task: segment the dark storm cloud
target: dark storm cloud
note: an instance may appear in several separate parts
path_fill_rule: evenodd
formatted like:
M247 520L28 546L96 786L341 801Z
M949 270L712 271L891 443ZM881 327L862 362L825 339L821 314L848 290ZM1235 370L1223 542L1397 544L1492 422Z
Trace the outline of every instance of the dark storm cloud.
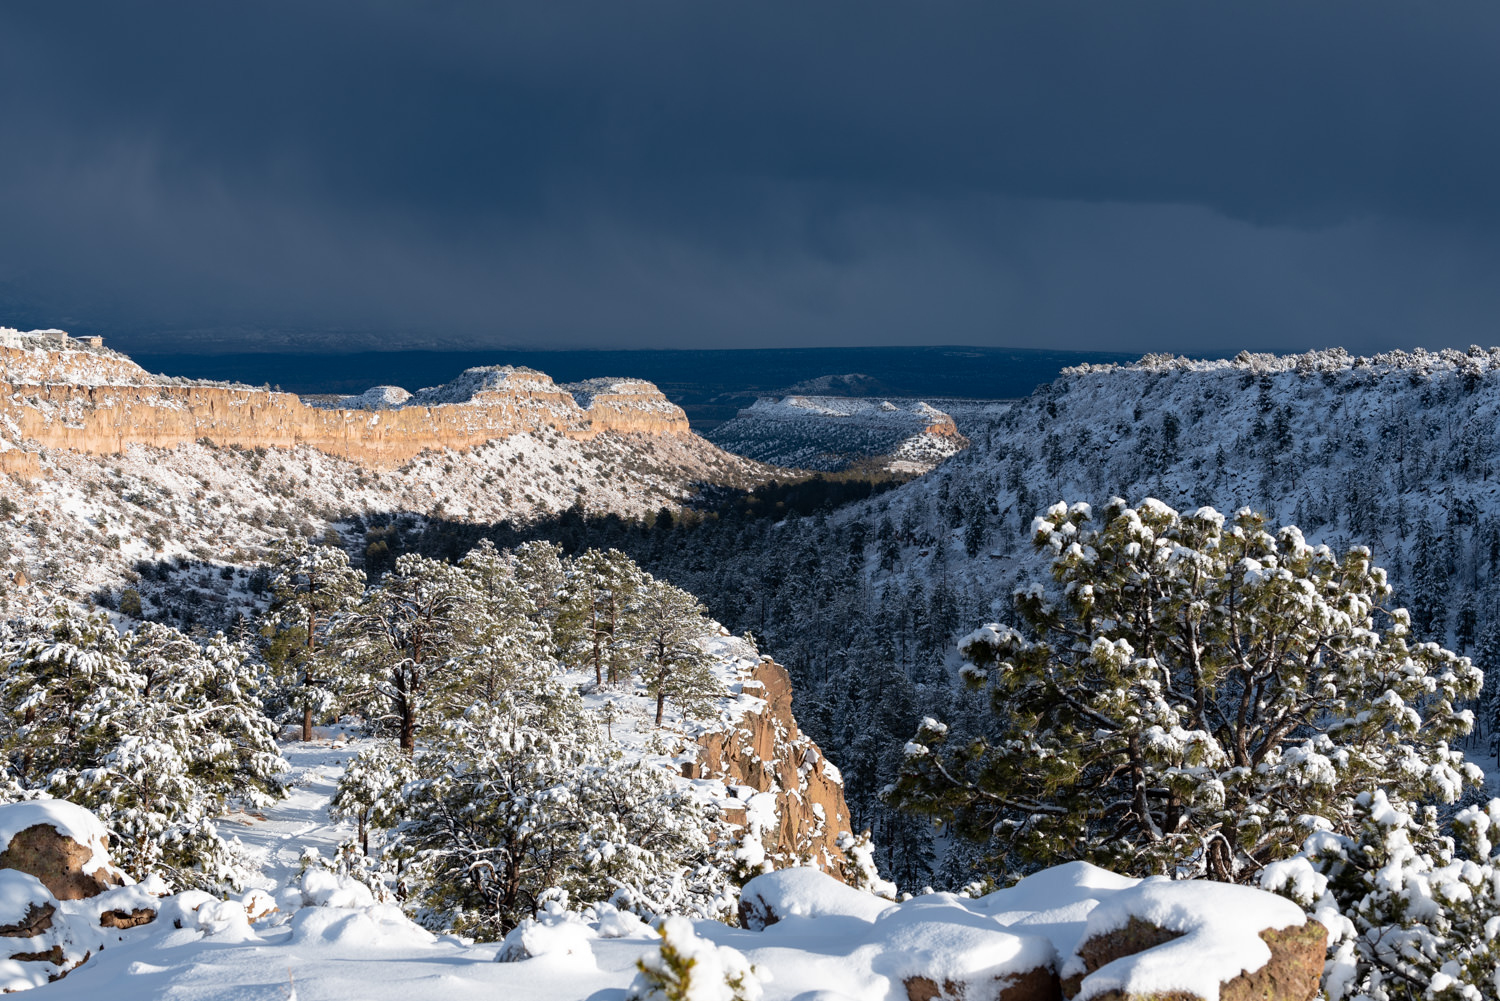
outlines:
M1478 3L1005 3L745 5L608 3L11 4L0 17L0 306L13 320L117 331L133 345L185 341L238 348L331 329L390 346L429 341L636 346L957 342L1177 350L1346 344L1355 349L1494 341L1500 244L1500 9Z

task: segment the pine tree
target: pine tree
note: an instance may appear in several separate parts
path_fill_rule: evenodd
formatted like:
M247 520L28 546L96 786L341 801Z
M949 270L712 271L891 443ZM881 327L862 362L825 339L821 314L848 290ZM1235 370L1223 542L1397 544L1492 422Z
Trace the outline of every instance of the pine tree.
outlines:
M410 553L399 556L379 587L369 594L350 620L345 649L367 674L373 691L384 700L396 725L399 744L408 755L414 751L417 733L428 721L441 716L465 696L463 686L470 663L465 657L475 649L474 638L487 625L478 618L482 607L479 590L464 569Z
M1200 872L1235 881L1296 850L1311 822L1349 831L1356 797L1380 786L1410 798L1452 802L1481 775L1449 743L1470 730L1472 717L1454 705L1477 695L1482 675L1466 660L1434 644L1408 645L1408 613L1383 607L1391 590L1363 547L1338 556L1325 547L1308 547L1294 526L1269 534L1261 518L1245 509L1230 524L1209 508L1184 516L1153 499L1134 510L1116 499L1095 519L1086 505L1056 505L1034 524L1037 547L1052 554L1053 589L1037 585L1016 593L1016 608L1025 630L987 625L961 643L970 684L989 685L1000 737L946 750L946 726L928 719L906 750L906 764L890 795L894 803L939 817L980 840L996 835L1017 861L1033 866L1079 857L1132 874Z
M275 725L265 716L257 694L257 674L244 648L217 634L201 645L168 626L148 622L121 637L102 613L87 614L60 604L47 627L18 637L7 652L8 670L0 694L6 724L3 746L8 773L20 789L66 798L94 811L110 832L112 859L137 879L155 872L182 887L217 889L239 885L246 874L213 822L234 804L262 807L281 794L285 765L274 740Z
M723 686L712 673L710 659L700 643L711 627L705 611L692 595L665 582L646 577L641 587L638 610L641 670L648 692L656 698L656 726L662 726L665 704L669 698L687 715L703 713L723 691Z
M301 711L302 740L313 740L313 720L331 710L338 687L344 679L343 660L327 643L328 635L339 618L350 613L363 595L365 580L363 572L351 567L343 549L311 545L299 539L284 544L276 553L271 575L272 615L267 625L271 632L266 658L283 678L289 705Z
M641 571L622 552L589 550L570 563L561 595L557 625L558 645L564 656L574 663L583 662L593 668L596 685L615 684L628 672L633 638L637 631L635 603L643 581Z

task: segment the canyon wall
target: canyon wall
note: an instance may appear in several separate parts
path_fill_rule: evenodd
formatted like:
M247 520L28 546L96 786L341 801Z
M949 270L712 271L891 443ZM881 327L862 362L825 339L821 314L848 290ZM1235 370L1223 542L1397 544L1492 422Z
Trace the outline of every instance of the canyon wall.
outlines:
M637 380L595 380L573 387L556 385L544 374L510 367L469 370L448 386L421 391L399 406L361 406L362 398L349 398L340 405L310 405L294 394L240 386L189 383L152 376L113 352L74 350L49 351L0 345L0 429L13 442L92 453L119 453L130 443L167 448L205 438L223 446L288 448L303 444L343 458L378 467L396 467L428 449L464 449L518 433L547 431L582 441L606 432L675 435L690 434L686 416L650 383ZM28 464L18 458L4 465L20 469Z

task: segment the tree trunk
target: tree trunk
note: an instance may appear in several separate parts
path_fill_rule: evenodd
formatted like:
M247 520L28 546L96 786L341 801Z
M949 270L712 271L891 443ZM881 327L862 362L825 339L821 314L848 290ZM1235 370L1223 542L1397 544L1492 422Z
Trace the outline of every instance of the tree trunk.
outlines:
M400 709L400 731L399 746L409 757L414 753L415 718L410 703L403 703Z
M659 691L657 695L657 699L655 720L655 724L659 729L662 725L666 695L664 691Z
M302 741L309 742L313 740L313 716L311 708L304 709L302 728Z

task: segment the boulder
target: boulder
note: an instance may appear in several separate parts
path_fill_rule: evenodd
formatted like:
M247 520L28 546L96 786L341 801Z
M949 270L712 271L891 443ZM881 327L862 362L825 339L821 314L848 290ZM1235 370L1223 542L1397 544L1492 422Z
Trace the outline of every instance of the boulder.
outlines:
M969 982L945 979L941 985L932 979L924 976L910 977L903 982L909 1001L1061 1001L1063 996L1055 969L1050 963L1019 974L995 978L987 983L977 985Z
M74 804L59 800L36 800L0 806L0 843L6 847L0 853L0 869L12 869L34 876L59 900L77 900L92 897L123 883L122 874L110 863L107 852L107 834L92 813Z
M1219 982L1219 1001L1312 1001L1318 994L1326 953L1327 930L1319 922L1308 920L1304 924L1260 931L1257 936L1270 949L1270 959L1263 966ZM1070 999L1078 995L1083 979L1113 962L1159 948L1182 937L1184 933L1166 929L1134 917L1123 928L1086 939L1076 951L1085 969L1061 980L1062 997ZM1113 989L1091 994L1090 1001L1146 1001L1146 997L1126 990ZM1198 995L1188 991L1152 992L1150 1001L1197 1001Z

